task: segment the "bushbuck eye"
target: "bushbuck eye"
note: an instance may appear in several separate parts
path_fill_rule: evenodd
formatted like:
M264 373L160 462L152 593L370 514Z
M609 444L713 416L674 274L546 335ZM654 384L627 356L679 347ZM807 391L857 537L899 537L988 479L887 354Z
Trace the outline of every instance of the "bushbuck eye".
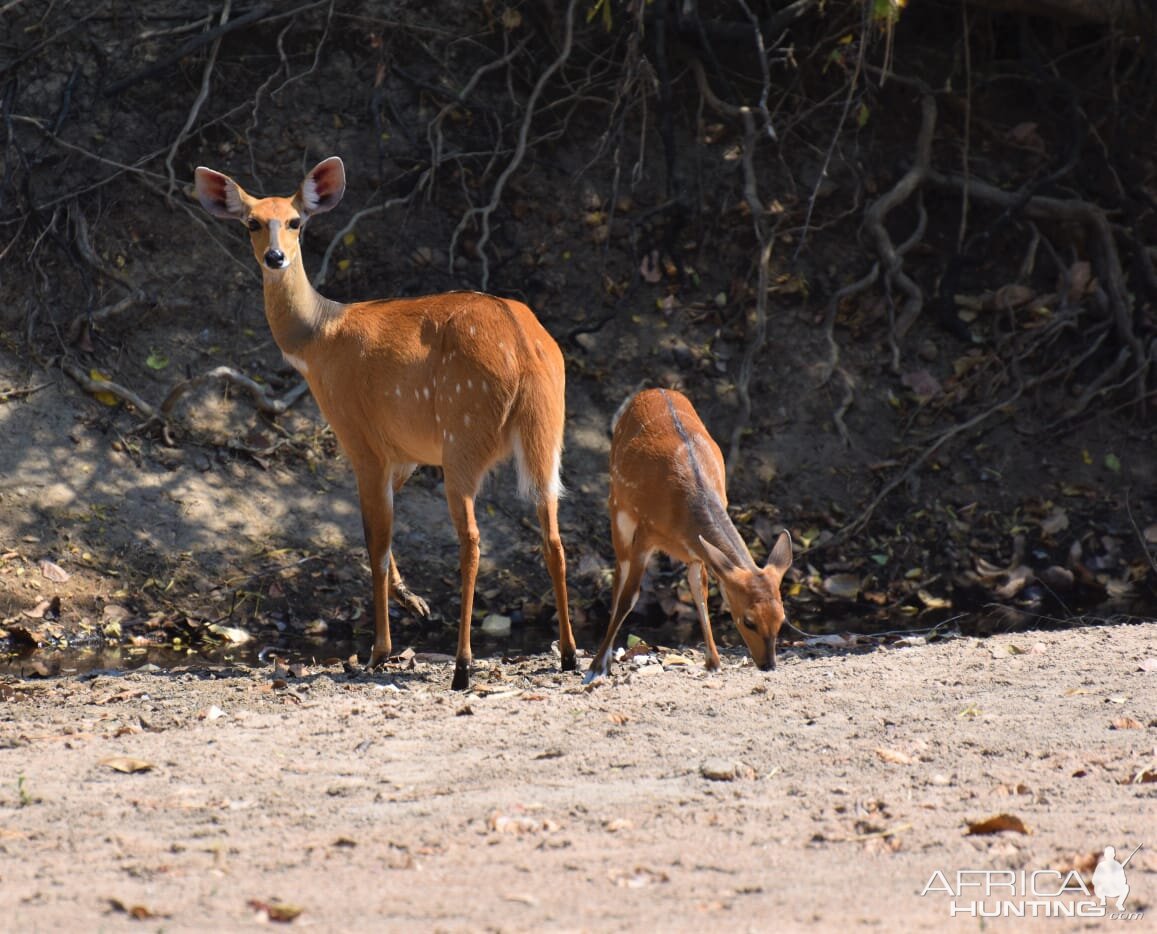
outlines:
M260 229L260 222L255 219L250 219L247 223L247 228L251 231L256 231Z
M746 616L742 618L742 624L749 630L753 632L758 632L758 628L756 624Z
M299 218L294 218L289 220L287 226L291 229L296 230L300 228L301 222Z

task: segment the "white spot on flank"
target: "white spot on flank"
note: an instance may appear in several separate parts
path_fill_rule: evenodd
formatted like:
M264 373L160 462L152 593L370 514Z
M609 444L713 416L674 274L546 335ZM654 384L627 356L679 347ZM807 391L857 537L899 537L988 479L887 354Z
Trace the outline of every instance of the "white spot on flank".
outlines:
M423 387L423 395L427 401L430 397L430 387Z
M395 394L398 398L402 398L402 391L400 385L395 386Z
M473 389L473 382L471 378L467 378L467 385L468 389Z
M285 359L300 375L305 376L308 374L309 368L305 361L301 358L287 353L283 355Z
M416 388L414 390L415 399L420 401L421 397L421 395L420 391Z
M484 393L488 394L490 390L489 384L487 380L482 380L482 389Z
M476 334L476 327L472 324L469 329L469 332L471 336L475 336Z
M447 434L447 439L449 443L453 443L454 441L454 436L452 432L451 432Z
M457 382L456 387L456 392L460 394L461 392L461 384Z
M464 414L463 419L464 426L468 427L470 424L470 414Z

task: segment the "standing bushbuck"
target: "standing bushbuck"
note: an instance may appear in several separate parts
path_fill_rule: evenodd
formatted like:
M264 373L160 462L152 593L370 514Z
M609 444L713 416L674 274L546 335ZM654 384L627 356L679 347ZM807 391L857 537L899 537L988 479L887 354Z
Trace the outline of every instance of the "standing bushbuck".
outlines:
M688 579L706 646L706 669L718 670L720 660L711 629L706 600L708 569L718 579L722 594L756 665L763 671L776 668L776 639L786 616L780 595L781 579L792 563L792 546L788 532L780 533L763 569L756 565L727 512L724 458L688 399L677 391L652 388L636 394L625 401L614 418L610 460L610 488L609 507L616 560L613 583L613 602L608 630L585 677L584 684L608 674L618 628L635 605L648 560L656 548L688 565Z
M514 455L521 491L536 501L544 554L557 604L562 669L575 670L575 645L568 612L564 550L557 523L560 461L564 428L564 361L560 349L529 308L521 302L470 292L344 304L324 298L313 288L302 263L300 236L310 217L334 209L345 191L343 161L332 156L312 168L293 197L254 198L227 176L202 166L196 169L196 190L202 206L214 216L241 221L249 230L252 247L263 274L265 313L274 338L288 362L303 376L354 468L372 574L375 634L369 665L376 665L393 654L387 606L390 584L400 585L391 547L395 495L419 464L442 465L449 511L458 535L462 594L458 644L452 689L467 689L472 658L470 629L479 556L479 533L475 518L475 498L484 476L498 463Z

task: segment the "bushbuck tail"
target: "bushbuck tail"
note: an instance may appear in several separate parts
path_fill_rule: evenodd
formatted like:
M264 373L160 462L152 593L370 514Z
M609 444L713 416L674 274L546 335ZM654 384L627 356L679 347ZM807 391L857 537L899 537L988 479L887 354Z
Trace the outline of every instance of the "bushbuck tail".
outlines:
M472 658L470 629L479 557L479 537L474 501L484 476L498 463L514 456L521 490L536 503L544 555L556 599L562 669L575 670L575 645L568 613L565 556L557 519L564 423L564 360L559 347L525 303L474 292L453 292L422 297L342 303L324 298L313 288L303 266L300 237L310 217L334 209L345 191L345 172L341 158L331 157L313 167L292 197L253 197L230 177L202 166L195 170L195 188L201 204L212 215L244 223L263 274L265 314L275 340L288 362L303 376L355 470L372 576L375 634L369 663L374 666L392 655L388 608L389 586L401 584L391 550L395 495L419 464L441 465L449 511L459 539L461 610L453 689L468 688Z
M721 667L706 604L708 570L718 579L722 594L756 665L763 670L776 668L776 639L786 616L780 594L781 581L792 562L792 543L786 530L779 535L764 567L759 569L727 512L724 458L690 402L681 392L665 389L648 389L631 396L620 408L614 419L610 459L610 487L609 508L616 561L613 582L613 602L608 630L583 680L586 684L608 674L616 637L624 619L634 607L648 560L657 549L688 565L688 580L705 640L708 671Z

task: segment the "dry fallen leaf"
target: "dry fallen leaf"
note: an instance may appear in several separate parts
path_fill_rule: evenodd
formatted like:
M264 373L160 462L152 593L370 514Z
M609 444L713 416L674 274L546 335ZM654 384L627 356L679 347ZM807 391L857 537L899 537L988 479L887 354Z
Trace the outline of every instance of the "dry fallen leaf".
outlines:
M269 902L257 899L250 899L248 904L260 918L275 922L288 923L293 921L304 912L302 907L290 904L278 902Z
M206 629L227 643L240 645L251 641L253 637L250 633L242 629L213 623L207 626Z
M117 912L124 913L134 920L142 920L163 919L171 917L169 914L157 912L143 905L128 905L116 898L108 898L110 910Z
M1009 814L999 814L976 822L968 822L968 835L984 835L1010 831L1025 834L1032 833L1020 818Z
M70 578L70 574L52 560L44 559L39 562L39 568L42 575L46 579L56 583L62 583L67 582Z
M1114 730L1135 729L1144 729L1144 725L1137 720L1131 717L1125 716L1113 720L1109 727Z
M837 573L824 578L822 585L824 592L831 596L850 600L855 599L861 588L861 580L858 575L847 573Z
M535 817L528 815L506 815L495 811L488 819L488 828L495 832L519 835L542 832L550 833L559 829L559 825L554 821L548 818Z
M645 867L637 867L632 871L615 871L610 874L612 881L620 887L633 888L642 888L658 883L664 883L669 881L669 877L665 872L653 870Z
M1041 521L1040 526L1043 533L1050 536L1054 536L1063 531L1069 527L1069 518L1067 513L1062 507L1057 507L1050 515Z
M123 756L115 756L100 760L99 764L120 772L129 774L149 771L155 768L154 764L144 760Z
M915 760L910 756L897 750L882 748L877 748L875 751L878 758L885 762L893 764L902 764L906 765L911 764Z

